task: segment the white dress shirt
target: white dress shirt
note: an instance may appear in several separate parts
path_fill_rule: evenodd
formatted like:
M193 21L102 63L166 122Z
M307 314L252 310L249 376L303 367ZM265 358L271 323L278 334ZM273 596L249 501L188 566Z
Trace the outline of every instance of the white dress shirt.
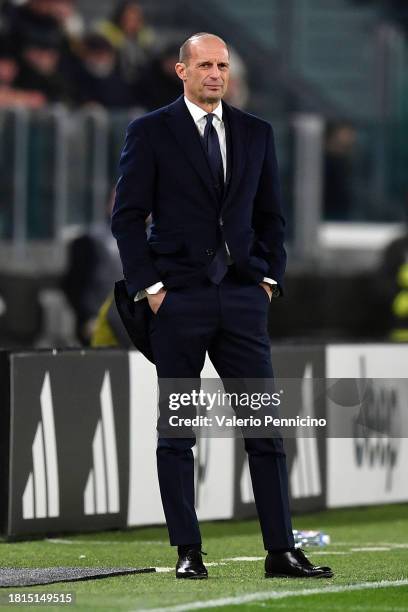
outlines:
M224 182L226 179L226 170L227 166L226 151L227 151L226 144L226 140L225 125L222 118L223 116L223 110L221 100L219 104L212 112L214 116L212 123L217 133L219 141L223 165L224 177ZM206 125L206 117L208 113L200 107L190 101L185 96L184 98L185 103L196 125L201 137L204 137L204 133Z
M214 116L213 121L213 125L217 133L219 141L223 165L224 177L224 182L226 179L227 157L226 136L225 125L223 119L223 111L222 102L220 101L217 107L211 112ZM192 102L185 96L184 97L185 103L193 119L201 137L203 137L206 125L206 117L208 113L200 107ZM137 293L135 297L135 302L143 298L147 294L157 294L164 286L162 282L159 282ZM272 279L265 277L263 281L272 285L278 284ZM227 244L225 244L228 255L230 255Z

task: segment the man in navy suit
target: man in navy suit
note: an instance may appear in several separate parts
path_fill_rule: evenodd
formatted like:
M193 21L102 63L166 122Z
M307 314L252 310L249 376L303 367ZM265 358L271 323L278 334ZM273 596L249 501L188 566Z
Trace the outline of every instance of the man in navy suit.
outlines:
M207 351L221 379L273 379L267 324L267 314L271 297L281 295L285 264L284 231L278 173L272 127L264 121L229 106L221 101L228 85L229 55L227 44L217 36L201 33L192 36L182 45L175 69L184 86L184 95L170 105L137 119L129 126L120 164L121 172L112 220L112 230L118 242L128 295L135 300L149 300L149 337L159 379L199 379ZM294 545L289 508L286 461L282 439L245 437L245 444L265 549L269 552L265 564L265 576L287 575L303 577L332 576L330 568L313 566ZM182 438L172 437L159 429L157 460L160 489L171 545L178 546L177 578L207 578L207 572L201 558L201 537L194 505L194 436ZM145 220L150 213L153 221L150 237L146 239Z

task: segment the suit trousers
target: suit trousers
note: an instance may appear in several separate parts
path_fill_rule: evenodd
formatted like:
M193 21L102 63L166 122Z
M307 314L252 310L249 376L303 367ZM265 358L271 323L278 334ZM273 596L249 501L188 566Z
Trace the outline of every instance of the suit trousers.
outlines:
M158 312L150 319L150 337L159 379L199 379L207 352L221 379L272 379L273 375L267 325L269 298L266 292L260 285L241 280L232 267L219 285L206 281L198 286L168 290ZM265 549L276 551L294 546L289 506L286 459L282 438L244 437L244 442L248 457L251 478ZM162 433L158 427L157 463L160 491L171 545L200 544L201 538L194 502L194 459L192 450L196 437L175 438Z

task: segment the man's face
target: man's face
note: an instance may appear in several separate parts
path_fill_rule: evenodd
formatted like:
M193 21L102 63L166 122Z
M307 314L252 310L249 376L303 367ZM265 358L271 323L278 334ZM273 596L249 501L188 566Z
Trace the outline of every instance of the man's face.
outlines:
M138 5L134 4L135 5L129 5L125 10L120 20L120 25L124 31L127 35L131 36L139 32L143 25L143 14L141 9Z
M18 66L16 61L12 58L4 57L0 57L0 85L11 85L16 77L18 73Z
M190 56L187 64L181 63L176 63L176 71L179 77L183 80L185 93L186 97L193 102L199 104L217 104L224 95L227 89L229 76L229 57L227 48L219 39L211 37L204 37L192 42L190 48Z
M115 55L114 51L99 49L91 49L86 52L85 59L85 64L89 72L95 76L101 78L106 78L111 74L115 67Z
M53 74L56 70L59 59L59 54L58 50L33 47L29 47L24 51L23 56L26 62L40 73L46 76Z

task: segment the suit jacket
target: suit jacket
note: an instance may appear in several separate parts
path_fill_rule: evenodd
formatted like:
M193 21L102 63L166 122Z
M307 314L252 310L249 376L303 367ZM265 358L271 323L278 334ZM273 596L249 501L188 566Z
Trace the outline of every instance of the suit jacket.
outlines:
M181 96L172 104L136 119L129 125L120 161L120 172L112 218L112 231L117 240L122 261L127 292L131 298L139 291L161 280L166 288L184 287L202 281L218 247L225 240L240 276L251 282L260 283L265 276L276 280L281 291L286 259L284 247L284 219L282 214L280 187L272 127L267 122L223 103L223 114L227 127L227 180L224 196L220 202L199 132ZM152 212L153 222L149 239L146 235L145 219Z

